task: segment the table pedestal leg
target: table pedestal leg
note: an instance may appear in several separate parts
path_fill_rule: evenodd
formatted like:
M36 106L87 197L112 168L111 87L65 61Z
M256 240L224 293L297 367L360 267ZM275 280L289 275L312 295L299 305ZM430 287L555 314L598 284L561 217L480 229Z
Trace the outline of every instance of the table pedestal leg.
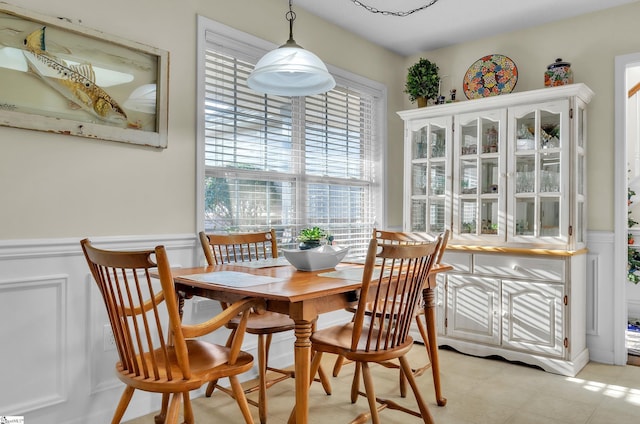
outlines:
M432 287L435 287L435 280L431 286L431 284L423 291L423 295L425 304L425 316L427 331L430 353L431 351L432 370L435 392L437 404L440 406L445 406L448 400L442 395L440 379L440 375L437 340L436 329L435 293Z
M312 331L312 323L309 321L295 321L295 342L294 346L295 376L296 400L295 413L295 424L306 424L308 421L308 401L310 374L311 348L310 338Z

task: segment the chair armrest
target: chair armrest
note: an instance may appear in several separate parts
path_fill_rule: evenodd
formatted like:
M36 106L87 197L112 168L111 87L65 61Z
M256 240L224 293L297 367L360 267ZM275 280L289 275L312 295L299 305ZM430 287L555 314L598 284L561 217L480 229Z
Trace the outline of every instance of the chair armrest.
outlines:
M145 313L152 309L154 305L161 303L165 299L163 290L161 291L153 297L146 301L145 301L143 305L137 307L132 310L132 309L128 307L124 308L124 311L127 316L139 315L140 313L145 312Z
M232 319L236 317L240 314L246 311L249 313L252 308L258 310L264 310L265 306L265 303L263 299L248 298L235 302L211 319L202 323L181 326L183 334L185 338L193 338L202 336L210 333L222 327Z

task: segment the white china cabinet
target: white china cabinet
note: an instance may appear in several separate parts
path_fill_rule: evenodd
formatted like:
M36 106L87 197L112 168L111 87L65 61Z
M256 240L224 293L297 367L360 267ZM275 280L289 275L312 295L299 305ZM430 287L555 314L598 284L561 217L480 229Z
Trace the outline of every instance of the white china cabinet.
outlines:
M436 234L449 227L452 234L444 261L454 266L454 271L441 275L437 293L439 344L451 346L460 351L480 356L498 355L507 359L536 365L548 371L573 376L588 362L585 325L586 313L586 220L586 107L594 93L583 83L562 86L398 112L405 124L404 231L424 231Z

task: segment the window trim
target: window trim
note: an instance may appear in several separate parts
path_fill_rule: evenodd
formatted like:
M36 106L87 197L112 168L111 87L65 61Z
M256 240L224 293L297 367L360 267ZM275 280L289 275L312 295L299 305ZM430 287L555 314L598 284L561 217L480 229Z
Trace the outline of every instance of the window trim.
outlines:
M203 16L197 15L197 59L196 128L196 221L196 232L204 230L204 217L205 141L204 102L200 101L204 97L205 91L204 73L205 61L205 49L208 43L215 43L215 39L224 40L224 50L238 57L246 60L255 61L271 50L278 47L277 45ZM375 102L377 119L375 131L380 143L378 147L379 156L375 162L375 172L379 177L378 185L380 194L374 201L376 216L375 226L379 228L387 228L387 205L384 199L388 198L386 173L387 165L387 89L385 85L380 83L327 64L328 71L334 76L337 84L354 88L371 94L379 100Z

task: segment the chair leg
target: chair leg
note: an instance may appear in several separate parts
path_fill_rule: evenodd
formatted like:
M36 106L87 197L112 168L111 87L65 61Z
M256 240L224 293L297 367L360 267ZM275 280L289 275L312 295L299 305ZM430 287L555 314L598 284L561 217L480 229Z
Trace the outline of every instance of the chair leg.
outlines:
M332 391L331 385L329 380L321 365L319 365L318 368L317 373L320 381L324 390L327 395L331 395ZM312 371L312 380L316 373L315 371ZM317 352L312 354L315 356Z
M372 378L370 370L367 362L361 364L362 368L364 384L372 420L373 424L379 424L380 422L376 400L375 392ZM360 365L360 363L357 364Z
M245 420L246 424L254 424L254 422L250 412L248 403L243 389L239 382L237 376L230 376L229 378L234 396L241 410L241 412Z
M419 318L423 315L416 315L415 319L416 319L417 326L425 347L428 356L429 362L430 363L432 362L430 346L428 337L427 332L424 321Z
M341 369L345 359L343 355L338 355L334 364L333 371L332 373L333 377L338 377L339 373Z
M401 356L399 359L402 368L404 372L418 404L419 409L425 424L434 424L434 420L419 390L409 364L405 356Z
M216 387L218 380L213 380L208 383L205 393L206 398L207 397L211 397L212 394ZM236 329L233 329L230 333L227 339L225 347L231 347L233 341L236 333Z
M351 404L356 403L357 400L359 395L359 385L361 370L361 364L360 362L356 362L355 370L352 382L351 393Z
M404 398L406 397L406 379L404 375L404 371L400 367L399 377L400 395L403 399Z
M218 381L219 380L213 380L209 382L206 389L205 394L206 397L211 397L212 394L215 388Z
M195 421L189 392L185 392L183 393L184 415L184 424L194 424Z
M258 357L259 379L259 397L258 402L259 416L261 424L266 424L267 420L267 384L266 377L269 343L270 345L271 338L267 336L266 341L264 334L258 334Z
M181 393L175 393L171 395L165 423L168 424L178 424L179 414L180 410L180 406L183 394Z
M112 420L112 424L120 424L122 418L126 410L135 390L134 387L126 386L122 394L113 417Z

